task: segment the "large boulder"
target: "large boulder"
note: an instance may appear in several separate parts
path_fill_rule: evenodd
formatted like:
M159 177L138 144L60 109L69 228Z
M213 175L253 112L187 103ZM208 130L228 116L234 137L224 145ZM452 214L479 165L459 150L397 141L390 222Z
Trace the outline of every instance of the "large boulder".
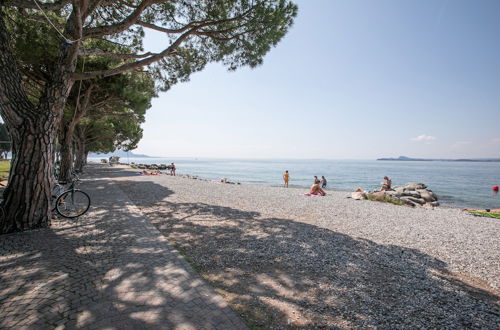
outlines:
M415 203L422 205L426 203L426 201L422 198L417 198L409 196L408 197L404 197L407 199Z
M388 190L390 191L385 191L385 195L389 196L393 198L397 198L401 196L402 195L397 192L398 191L392 190Z
M425 184L416 182L411 182L401 186L395 186L393 190L383 191L374 191L363 197L377 201L393 202L398 205L400 201L407 205L414 207L422 207L431 209L434 207L439 205L437 198L434 194ZM353 199L355 194L353 193Z
M410 200L411 197L406 197L404 196L399 199L407 205L414 207L420 205Z
M423 189L419 190L421 189L415 191L421 195L419 196L427 202L433 202L437 200L437 199L434 194L430 191Z
M400 186L397 186L393 188L393 189L396 194L394 195L398 196L398 197L403 195L404 191L404 187Z
M410 183L405 184L404 188L407 190L413 191L419 189L425 189L428 187L425 184L421 183L414 182L410 182Z
M380 201L384 201L385 199L385 192L383 191L377 191L379 192L374 192L370 194L371 198L371 200Z
M403 193L403 196L409 196L417 198L420 198L420 193L417 192L417 191L405 189Z

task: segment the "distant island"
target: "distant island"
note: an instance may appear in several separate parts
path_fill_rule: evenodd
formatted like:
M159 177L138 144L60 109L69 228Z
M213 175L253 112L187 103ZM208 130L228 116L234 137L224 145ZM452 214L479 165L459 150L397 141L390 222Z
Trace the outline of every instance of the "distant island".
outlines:
M440 161L461 162L500 162L500 158L487 158L465 159L436 159L416 158L412 158L404 156L401 156L397 158L380 158L376 160L381 161Z
M106 158L106 159L112 156L117 156L121 158L127 157L134 158L158 158L142 154L136 154L132 152L128 152L121 150L116 150L116 151L109 153L89 153L88 157L91 158Z

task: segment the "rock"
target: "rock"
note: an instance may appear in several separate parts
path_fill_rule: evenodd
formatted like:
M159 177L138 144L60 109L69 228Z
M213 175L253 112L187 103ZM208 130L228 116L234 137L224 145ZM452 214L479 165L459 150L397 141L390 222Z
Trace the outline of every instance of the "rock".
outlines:
M426 201L422 198L416 198L415 201L420 204L422 205L426 204Z
M416 190L420 195L420 197L424 199L427 202L432 202L436 201L436 199L433 193L428 191L424 189L425 190Z
M378 192L374 192L369 195L372 197L372 200L379 201L384 201L385 199L385 193L384 191L380 191Z
M417 198L421 198L420 193L419 193L415 191L409 190L405 190L403 194L405 196L409 196Z
M404 187L398 186L396 187L394 187L394 191L400 196L403 195L404 191Z
M409 196L405 198L415 203L417 203L421 205L425 204L426 203L424 199L422 198L417 198Z
M399 197L402 195L396 191L392 190L390 191L385 191L385 194L393 198Z
M410 182L410 183L405 184L404 188L408 190L415 191L413 190L420 189L425 189L428 187L425 184L421 183L414 182Z
M440 205L439 202L435 201L430 203L433 207L436 207Z
M429 203L427 203L421 206L424 208L430 210L434 209L434 207Z
M418 204L410 200L411 199L408 199L412 197L401 197L400 200L404 202L407 205L414 207L418 205Z

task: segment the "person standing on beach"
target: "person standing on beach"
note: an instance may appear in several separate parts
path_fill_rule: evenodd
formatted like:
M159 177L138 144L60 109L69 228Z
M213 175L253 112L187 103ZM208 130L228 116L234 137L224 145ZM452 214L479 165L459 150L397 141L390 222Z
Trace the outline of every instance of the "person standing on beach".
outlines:
M288 170L286 170L283 176L284 183L284 187L288 188L289 177L289 173Z
M171 163L171 173L169 173L173 176L174 176L176 175L175 170L176 172L176 168L174 163Z
M321 188L324 188L322 189L326 188L327 184L327 181L325 177L323 176L322 175L321 184Z

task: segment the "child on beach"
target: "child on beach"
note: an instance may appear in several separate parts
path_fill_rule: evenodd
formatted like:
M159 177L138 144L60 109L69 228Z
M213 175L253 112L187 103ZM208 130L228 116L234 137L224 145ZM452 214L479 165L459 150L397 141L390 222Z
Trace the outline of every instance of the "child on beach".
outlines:
M321 184L321 188L326 188L327 184L327 181L325 177L323 176L322 175Z
M176 172L176 168L174 163L171 163L170 170L170 174L171 176L175 176L176 175L175 170Z
M288 170L286 170L283 176L284 183L284 187L287 187L288 189L289 175Z

